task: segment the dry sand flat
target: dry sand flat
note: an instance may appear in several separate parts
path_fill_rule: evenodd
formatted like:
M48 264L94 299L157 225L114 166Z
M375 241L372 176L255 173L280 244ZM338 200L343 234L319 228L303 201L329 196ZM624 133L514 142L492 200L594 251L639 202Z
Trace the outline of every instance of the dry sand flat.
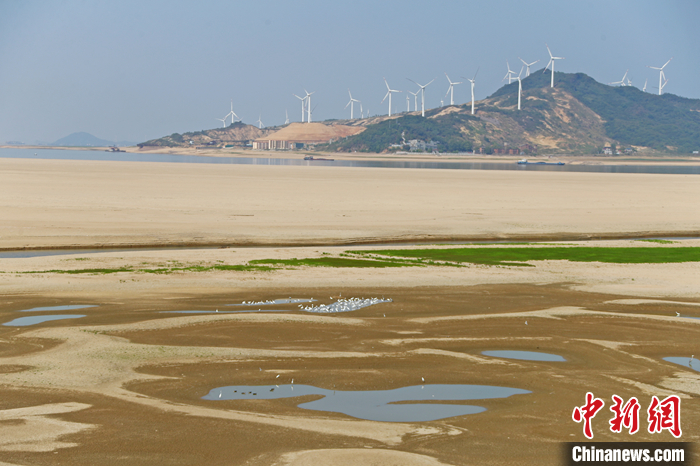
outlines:
M694 176L490 171L419 170L260 166L0 159L0 248L132 245L207 244L330 244L369 241L514 237L548 238L654 234L667 235L696 235L700 211L688 207L688 199L700 199L700 186Z
M612 394L638 397L644 411L652 395L678 394L682 399L683 441L698 442L700 373L661 358L697 354L698 318L700 264L615 264L542 261L529 268L484 266L371 269L296 268L271 271L222 271L151 274L137 271L102 274L25 273L38 271L113 268L153 268L244 264L253 259L336 256L344 248L315 246L172 250L140 250L0 260L0 323L24 315L16 311L44 305L98 304L75 312L87 317L23 327L0 326L0 464L29 465L159 464L216 465L385 464L432 465L560 464L559 442L584 439L581 427L570 419L588 389L609 403ZM64 245L244 242L343 242L365 238L482 235L618 234L639 231L687 231L697 228L697 214L687 205L698 189L692 177L662 176L341 169L49 161L0 159L0 229L1 247ZM207 401L200 398L213 388L228 385L266 385L293 382L338 390L382 390L424 384L477 384L522 388L532 393L508 398L459 402L488 408L482 413L428 422L389 423L360 420L339 413L304 410L296 406L305 399ZM233 310L228 304L293 296L328 303L340 294L345 297L391 296L393 301L346 314L322 315L294 312L274 313L185 315L160 313L173 310ZM502 349L537 351L561 355L567 362L536 362L487 357L481 351ZM674 440L667 432L653 436L643 431L632 437L607 430L607 411L594 419L596 440ZM600 246L659 246L623 240L593 243ZM697 246L700 240L685 240L673 246Z

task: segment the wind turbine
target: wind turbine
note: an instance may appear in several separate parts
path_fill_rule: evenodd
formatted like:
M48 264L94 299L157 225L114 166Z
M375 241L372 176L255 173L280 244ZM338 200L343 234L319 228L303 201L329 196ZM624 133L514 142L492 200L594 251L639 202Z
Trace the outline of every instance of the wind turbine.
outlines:
M652 69L658 70L660 71L659 80L659 95L661 95L663 87L665 86L668 81L667 79L662 85L662 80L665 79L665 75L663 71L663 70L670 62L673 58L672 56L663 66L659 68L657 67L647 66Z
M301 122L303 123L305 120L305 109L306 97L303 98L296 95L296 94L292 94L301 101Z
M286 117L284 125L285 123L285 125L289 124L290 120L289 122L288 112L289 111L285 110L285 115Z
M554 88L554 62L555 60L564 59L564 57L555 57L552 55L550 50L547 44L546 45L547 49L550 56L550 60L548 64L543 71L543 73L551 66L551 85L550 87Z
M519 57L519 58L523 63L526 67L526 76L524 77L528 77L530 74L530 67L540 61L540 60L530 63L529 64Z
M627 78L628 70L627 70L621 80L617 82L613 82L609 83L609 85L613 85L618 84L622 87L622 86L626 86L625 79Z
M449 92L450 96L450 105L454 105L453 95L453 91L454 85L462 84L462 82L452 82L447 74L445 73L447 79L449 83L449 88L445 95L446 97Z
M306 94L305 98L307 101L307 110L308 114L307 123L309 123L311 122L311 118L312 112L310 102L310 97L315 91L311 93L307 93L309 92L305 89Z
M426 87L433 82L436 78L435 78L425 85L422 85L408 78L407 79L412 82L413 82L419 86L420 88L422 104L422 116L425 117L424 92Z
M523 69L521 68L520 72L515 79L517 79L519 84L518 93L518 110L521 110L521 97L522 89L521 76Z
M354 119L353 106L354 108L354 102L360 102L359 100L353 99L349 89L348 90L350 98L350 101L346 104L345 108L347 108L348 104L351 108L351 119Z
M642 91L645 92L646 92L646 90L648 78L646 80L645 78L645 83L643 88Z
M261 120L261 113L259 117L259 118L256 122L258 123L259 127L259 129L262 129L263 125L263 124Z
M231 120L232 120L231 124L235 123L237 118L238 119L240 120L240 119L237 114L233 111L232 100L231 101L231 110L229 114L227 114L225 118L226 118L229 116L231 116Z
M417 98L418 92L412 93L414 92L408 91L407 91L408 93L413 95L414 97L414 111L417 111Z
M381 102L382 104L386 99L388 95L389 99L389 110L388 115L391 116L391 94L395 92L401 92L403 91L394 90L390 89L388 83L384 77L384 80L388 91L387 93Z
M223 128L226 128L225 121L226 121L226 117L223 119L218 119L217 117L217 120L222 121L223 125Z
M510 69L508 61L507 62L507 68L508 70L506 75L502 80L508 79L508 83L511 84L512 78L513 80L512 75L516 74Z
M479 67L476 72L473 79L464 78L462 79L467 79L471 84L471 113L473 116L475 112L474 109L474 104L475 100L474 95L475 80L477 73L478 75Z

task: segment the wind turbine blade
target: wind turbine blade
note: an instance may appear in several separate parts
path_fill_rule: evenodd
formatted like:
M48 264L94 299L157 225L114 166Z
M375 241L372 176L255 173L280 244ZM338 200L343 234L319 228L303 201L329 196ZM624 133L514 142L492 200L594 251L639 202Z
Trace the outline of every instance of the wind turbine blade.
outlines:
M390 90L389 90L380 103L383 103L390 94Z
M421 85L409 78L405 78L408 80L414 83L420 87L422 87Z
M546 47L550 56L550 58L554 58L553 57L549 48L547 44L546 43Z
M429 82L429 83L422 87L427 87L429 85L434 81L435 81L436 78L434 78L434 79Z
M344 108L345 109L351 104L352 100L348 102Z
M550 60L548 64L543 71L543 75L552 63L553 61L553 60L551 57Z
M673 58L673 57L667 61L661 68L662 69L670 63L670 62Z
M480 68L481 67L478 67L473 79L475 80L476 76L477 75Z

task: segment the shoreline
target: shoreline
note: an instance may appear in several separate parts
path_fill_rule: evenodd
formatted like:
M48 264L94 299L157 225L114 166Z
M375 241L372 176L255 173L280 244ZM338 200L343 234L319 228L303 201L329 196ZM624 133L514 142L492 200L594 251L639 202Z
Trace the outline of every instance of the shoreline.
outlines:
M251 241L235 242L198 242L190 241L178 243L165 243L161 242L120 244L116 243L104 243L44 246L0 247L0 252L76 250L112 250L125 251L151 249L156 250L255 248L293 248L326 247L386 246L430 246L447 244L456 246L477 243L492 243L496 244L510 241L528 243L549 242L585 241L635 240L656 239L700 239L700 231L687 231L630 232L588 233L567 233L544 235L508 235L449 237L435 237L428 239L423 237L407 238L384 238L349 240L318 240L314 241L262 242Z
M241 149L201 149L181 147L157 147L142 149L136 146L119 147L124 153L139 154L155 154L229 158L280 159L297 159L309 155L316 155L320 157L331 157L338 160L387 161L474 162L481 162L511 164L523 159L539 161L563 161L571 165L700 165L700 157L689 154L637 154L633 156L615 156L568 154L512 155L462 154L445 153L435 154L425 153L409 154L325 152L318 152L314 150L280 151ZM28 145L24 146L0 145L0 149L49 150L67 150L109 152L109 147L88 147L40 146Z

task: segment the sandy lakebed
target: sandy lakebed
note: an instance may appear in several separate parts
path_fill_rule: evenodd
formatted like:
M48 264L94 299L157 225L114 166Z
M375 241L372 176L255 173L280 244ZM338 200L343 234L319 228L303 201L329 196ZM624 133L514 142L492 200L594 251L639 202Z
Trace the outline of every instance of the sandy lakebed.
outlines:
M328 465L444 465L561 464L561 443L587 440L571 415L589 390L606 403L593 422L595 441L675 441L668 431L649 435L645 411L652 397L679 396L682 407L682 441L697 442L700 437L700 345L700 261L641 263L589 260L539 260L497 263L432 261L377 264L379 251L453 248L449 241L503 240L501 244L470 244L473 249L548 248L651 249L698 248L700 184L696 175L664 175L255 166L18 159L0 159L0 324L26 317L74 316L31 325L0 325L0 465ZM428 393L438 385L511 387L520 391L508 397L399 401L376 407L394 412L416 404L482 408L481 412L430 420L367 420L335 410L310 410L298 406L314 400L415 387ZM640 399L640 431L634 435L609 431L611 396ZM302 308L371 297L392 299L349 312L317 313ZM532 351L561 356L565 361L535 361L483 355L483 351ZM243 399L204 399L213 390L229 386L252 387ZM324 393L272 398L270 394L294 387L312 386ZM665 361L668 357L687 358L691 366ZM674 238L669 242L639 241L654 236ZM266 303L289 298L315 301ZM9 251L28 251L27 258L10 255ZM547 243L510 244L523 239Z

